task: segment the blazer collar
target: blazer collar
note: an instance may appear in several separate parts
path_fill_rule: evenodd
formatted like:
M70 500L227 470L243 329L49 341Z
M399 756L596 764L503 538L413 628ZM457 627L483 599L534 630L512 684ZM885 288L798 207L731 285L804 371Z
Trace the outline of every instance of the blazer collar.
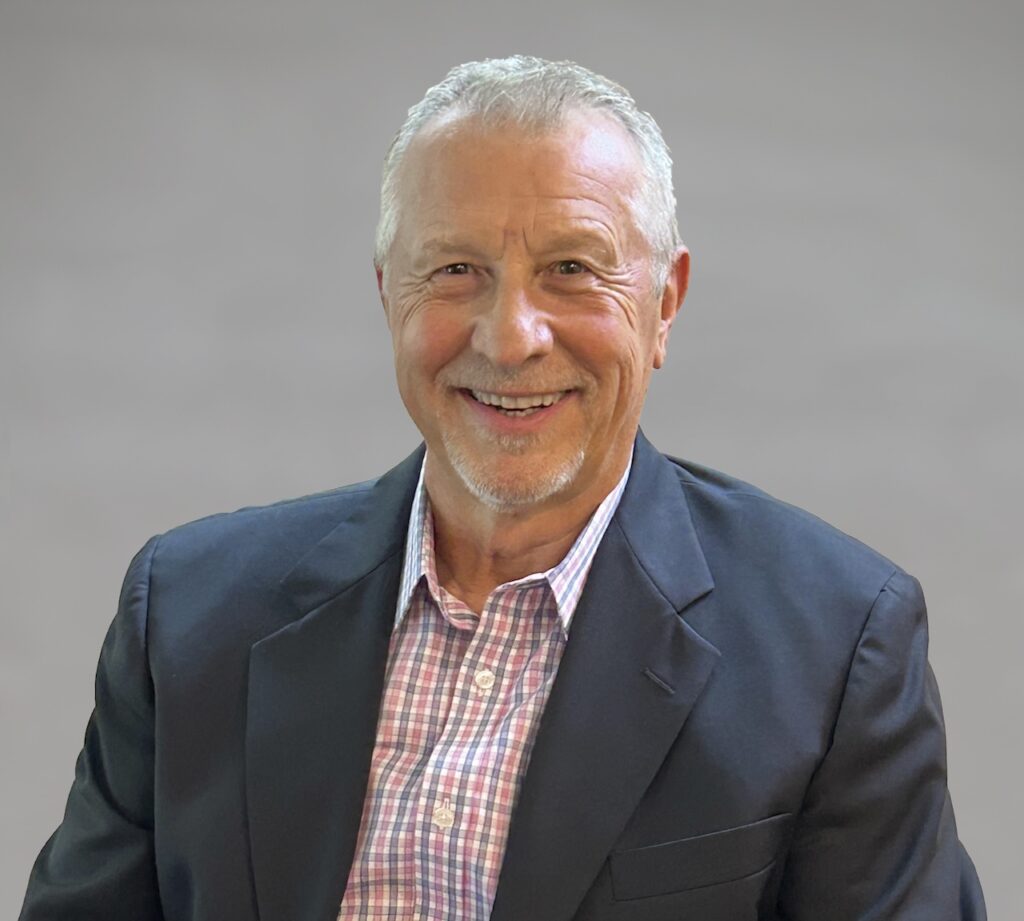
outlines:
M351 494L351 501L346 507L345 519L307 552L285 576L281 584L300 614L307 614L374 569L383 560L401 551L404 546L411 507L426 448L422 443L412 454L377 480L340 490Z
M353 493L352 510L341 523L307 553L281 581L300 613L306 614L372 570L382 560L404 550L410 513L426 449L422 443L411 455L376 481L347 489ZM714 587L675 468L647 439L641 430L637 433L630 475L614 519L618 523L644 572L672 606L679 611Z
M675 465L664 457L647 439L642 431L638 431L634 451L633 470L616 517L625 538L644 572L671 607L680 612L713 589L714 581L706 562Z

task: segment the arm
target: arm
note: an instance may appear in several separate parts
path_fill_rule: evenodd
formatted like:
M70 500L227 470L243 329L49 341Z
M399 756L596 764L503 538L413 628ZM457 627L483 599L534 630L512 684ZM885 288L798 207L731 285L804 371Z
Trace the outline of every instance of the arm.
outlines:
M781 916L792 921L882 921L887 918L902 921L984 921L987 914L975 869L958 839L947 786L944 726L937 687L927 660L927 626L924 600L918 582L899 569L882 589L867 620L853 658L830 749L809 786L779 892Z
M154 537L133 560L125 577L118 610L102 648L96 678L96 704L88 726L62 823L43 848L31 873L20 921L47 921L101 918L111 921L160 921L162 917L158 892L153 841L154 700L147 658L146 638L150 568L157 541Z

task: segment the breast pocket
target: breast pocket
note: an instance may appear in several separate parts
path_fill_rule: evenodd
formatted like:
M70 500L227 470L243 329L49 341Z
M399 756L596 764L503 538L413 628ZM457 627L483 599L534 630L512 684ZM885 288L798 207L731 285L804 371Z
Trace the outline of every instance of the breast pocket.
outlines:
M612 853L609 862L613 893L616 900L627 900L662 895L734 881L766 870L775 860L791 825L792 815L786 812L753 823L665 843Z

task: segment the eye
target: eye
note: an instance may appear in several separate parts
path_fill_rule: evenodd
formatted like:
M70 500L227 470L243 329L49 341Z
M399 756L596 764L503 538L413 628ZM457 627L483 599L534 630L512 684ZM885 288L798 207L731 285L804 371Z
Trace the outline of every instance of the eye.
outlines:
M470 273L471 269L468 263L453 263L440 268L439 273L443 275L465 275Z
M587 271L587 266L580 262L575 260L560 260L554 264L555 273L561 275L580 275Z

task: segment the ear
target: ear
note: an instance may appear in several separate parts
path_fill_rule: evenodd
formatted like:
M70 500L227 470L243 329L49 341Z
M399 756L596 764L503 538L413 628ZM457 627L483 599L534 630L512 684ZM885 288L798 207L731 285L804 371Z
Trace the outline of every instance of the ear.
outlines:
M387 313L387 303L384 291L384 285L383 281L384 275L384 268L375 263L374 265L378 291L381 303L386 315Z
M689 250L682 244L675 255L669 270L660 305L659 327L653 365L656 370L663 366L667 353L668 339L672 324L687 293L689 279L690 261Z

